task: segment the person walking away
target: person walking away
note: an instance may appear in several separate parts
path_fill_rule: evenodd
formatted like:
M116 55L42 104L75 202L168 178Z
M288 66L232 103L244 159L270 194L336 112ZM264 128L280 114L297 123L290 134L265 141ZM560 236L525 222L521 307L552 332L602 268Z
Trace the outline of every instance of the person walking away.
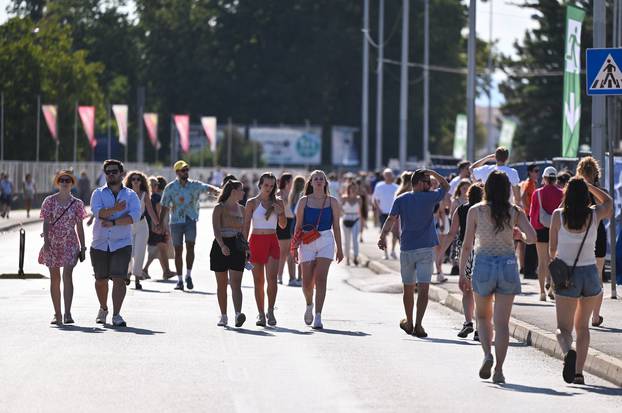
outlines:
M343 220L342 218L346 264L350 266L350 248L352 245L353 261L354 265L358 266L359 244L358 234L363 221L361 210L361 201L358 187L356 183L352 183L346 187L346 195L341 200L341 208L343 212Z
M304 191L306 180L304 176L299 175L294 178L292 190L290 191L289 202L290 208L294 215L294 220L292 224L292 237L294 234L294 229L296 226L296 219L297 209L298 203L301 197L304 196ZM295 284L296 287L302 287L302 268L301 264L293 262L297 272ZM289 246L290 252L290 256L294 257Z
M512 202L512 196L513 198L513 203L519 207L523 207L520 192L520 179L516 169L506 166L509 158L509 150L502 146L497 148L494 154L488 155L472 164L469 168L475 180L483 181L484 185L492 172L498 170L503 172L507 175L511 185L510 202ZM490 161L495 161L495 165L484 165Z
M460 283L466 291L474 290L475 310L480 341L484 354L484 359L478 375L483 379L490 378L494 360L491 350L493 334L493 319L496 363L492 383L505 383L503 368L509 342L509 320L515 295L521 293L521 283L514 248L514 227L518 225L523 241L529 244L536 241L536 234L522 209L510 203L510 180L503 171L491 171L484 188L484 201L470 207L467 216L466 230L460 258ZM473 246L475 254L471 281L466 276L466 268Z
M380 227L383 228L384 224L390 213L394 198L399 186L394 183L394 176L393 172L390 168L386 168L383 173L384 181L376 184L373 191L372 200L375 209L378 211ZM395 250L399 234L399 228L396 227L392 232L392 240L391 257L397 260L397 256ZM389 260L388 249L384 249L384 256L385 260Z
M601 301L603 294L600 275L596 263L595 247L597 242L597 223L603 219L611 218L613 207L613 200L606 192L580 177L573 177L568 183L562 205L553 213L550 233L549 252L550 256L560 260L569 268L569 286L555 285L557 326L556 337L564 355L563 378L566 383L584 384L583 370L590 343L589 323L591 315ZM572 349L572 337L573 327L576 333L576 350Z
M314 170L305 185L305 196L300 199L296 215L296 225L294 238L291 246L293 250L295 260L302 264L303 286L303 291L306 303L304 321L306 325L311 325L313 329L324 329L321 317L325 301L329 268L333 259L340 263L344 258L339 220L341 209L338 200L329 193L328 180L324 172L320 170ZM312 298L315 286L315 300Z
M13 184L10 180L8 174L4 173L0 175L0 206L1 212L0 216L8 219L10 213L12 201L13 193Z
M271 172L265 172L259 179L258 186L260 191L257 196L249 199L245 208L244 221L243 240L249 240L250 252L250 262L255 266L252 270L254 281L255 297L258 310L256 326L266 327L266 316L268 325L275 326L277 322L274 314L274 310L278 289L277 279L280 250L277 234L277 227L286 228L287 221L284 211L284 202L276 197L276 178ZM265 309L265 294L264 285L267 279L268 310L266 315Z
M78 180L78 196L86 205L90 199L91 191L90 181L87 175L86 171L82 171Z
M243 184L236 180L229 180L224 186L213 211L212 220L214 239L210 253L210 269L215 272L217 284L217 296L221 314L218 326L227 326L228 322L227 309L227 287L230 283L235 313L235 327L241 327L247 318L242 311L242 294L241 285L244 268L247 260L248 246L243 237L244 207L239 204L244 196Z
M190 165L181 159L175 163L173 168L176 174L176 179L168 184L162 194L159 222L164 222L170 211L170 231L175 251L175 264L178 280L175 290L184 290L184 283L182 278L183 264L183 248L185 239L186 251L186 286L190 291L194 288L192 277L192 270L195 256L194 251L196 236L196 224L199 218L199 196L205 192L219 194L219 188L197 180L189 179ZM223 179L220 175L219 182Z
M288 286L296 286L296 273L293 258L290 254L290 244L293 232L294 224L294 213L289 204L289 197L293 183L293 175L289 173L282 173L278 181L279 190L276 197L283 202L285 215L288 223L284 229L277 225L277 236L279 243L280 254L277 279L279 284L283 284L282 279L285 265L287 264L289 275Z
M32 203L36 192L36 186L33 180L31 174L26 174L22 186L24 205L27 214L27 218L31 217L30 216L30 211L32 207Z
M358 185L359 190L359 194L361 201L361 214L362 218L360 228L360 233L359 238L360 243L363 243L363 232L367 227L367 223L369 212L369 200L371 192L371 189L366 172L360 172L359 177L356 181Z
M92 212L95 217L90 255L95 277L95 287L100 306L95 323L106 324L108 313L107 301L109 285L108 280L111 279L113 283L112 299L113 305L113 315L112 320L113 326L125 327L126 323L120 313L126 293L126 280L132 253L132 233L131 224L139 222L141 214L141 208L139 199L135 192L123 185L124 166L122 162L114 159L110 159L103 162L103 172L106 177L106 185L100 187L93 191L90 203Z
M465 235L468 210L483 199L483 185L480 181L476 183L471 184L466 192L467 202L459 206L453 213L449 235L442 246L440 251L445 251L455 239L455 248L454 255L459 259ZM479 335L473 324L474 300L472 289L466 290L464 283L459 283L459 287L462 294L462 302L465 321L458 335L461 338L466 338L470 333L474 332L474 340L479 342ZM465 279L470 281L472 276L473 253L471 253L468 259L465 271ZM459 265L458 267L458 276L459 274Z
M149 235L147 243L147 260L143 268L143 276L147 279L151 278L148 272L149 267L156 258L159 260L163 273L162 280L167 280L177 275L169 269L169 244L170 232L166 217L164 222L160 222L160 232L154 232L154 225L150 215L146 213L146 218L149 228ZM150 201L156 217L159 217L161 213L161 207L160 203L163 191L167 184L166 179L162 176L152 176L148 178L151 191L151 197Z
M551 224L550 220L553 212L559 207L563 197L563 191L556 186L556 182L557 172L555 168L548 166L543 173L543 186L535 191L531 199L530 212L530 221L537 234L537 240L536 244L538 259L538 279L540 291L540 301L546 301L547 293L550 299L554 299L553 289L551 287L551 281L548 266L550 261L549 254L549 228Z
M523 273L525 278L537 279L537 258L538 258L536 246L534 245L526 245L520 241L517 241L517 248L521 272ZM532 163L533 164L528 165L528 176L526 180L521 183L521 197L523 206L527 216L530 217L530 211L533 194L537 188L540 169L537 165Z
M412 191L401 195L395 199L388 217L383 226L378 242L378 247L382 250L386 250L386 235L396 223L398 217L401 228L401 236L400 269L404 291L403 300L406 317L400 321L400 327L407 333L422 338L428 336L422 324L428 301L428 295L434 264L434 249L439 243L434 221L434 208L445 196L449 188L448 182L437 172L425 169L417 169L412 176ZM416 318L413 323L414 293L417 286L417 307ZM431 176L438 180L441 188L431 191Z
M459 184L466 179L466 180L470 181L471 175L470 169L471 163L466 160L461 160L457 165L458 170L458 174L450 181L450 185L449 194L450 196L454 197Z
M577 175L582 177L590 184L600 188L600 182L601 170L597 160L590 156L581 159L578 164L577 169ZM595 249L596 265L602 286L602 279L604 272L605 259L607 248L607 232L604 224L601 219L598 224L596 244ZM596 305L592 317L592 326L596 327L601 326L604 320L600 312L603 297L602 294L600 299ZM592 204L595 205L596 201L594 196L590 194L592 200Z
M48 267L50 274L50 288L52 301L55 313L51 323L55 325L70 324L74 323L71 312L73 296L73 281L72 277L73 269L79 260L84 261L86 249L83 224L83 220L87 215L82 201L73 197L70 191L76 181L71 170L59 170L54 179L54 184L59 191L45 199L41 207L40 216L43 220L43 232L44 244L39 253L38 262ZM62 271L64 306L64 318L61 313L61 267Z
M149 215L154 230L158 233L162 231L158 217L155 212L150 201L151 196L150 189L146 176L139 171L131 171L126 177L124 184L127 187L132 189L138 196L140 203L140 220L132 224L132 257L129 268L129 274L134 275L135 281L135 290L142 290L141 280L147 279L147 277L143 272L143 264L149 236L149 224L145 217Z
M451 204L449 210L449 216L448 214L450 224L447 236L441 239L440 240L441 245L448 245L448 247L443 248L441 246L439 254L444 255L450 245L451 247L449 257L452 267L450 275L459 275L459 246L456 237L456 233L452 233L451 230L454 224L455 211L461 206L468 203L467 192L471 185L471 181L468 179L463 179L457 185L454 192L451 196Z

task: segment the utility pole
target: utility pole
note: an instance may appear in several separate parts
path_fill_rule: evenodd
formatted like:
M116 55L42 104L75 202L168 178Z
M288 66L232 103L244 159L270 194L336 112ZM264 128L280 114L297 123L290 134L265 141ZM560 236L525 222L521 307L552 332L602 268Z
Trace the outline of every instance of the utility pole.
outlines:
M606 129L606 97L596 95L592 97L592 113L591 136L591 144L592 154L598 161L601 165L605 165ZM594 0L593 7L593 48L606 48L606 4L605 0Z
M78 107L78 101L76 100L74 111L74 130L73 151L73 163L75 167L77 160L77 127Z
M232 135L233 131L232 126L232 120L230 116L228 119L228 128L229 134L228 132L227 147L227 166L230 170L231 166L232 148Z
M489 50L487 66L487 71L490 78L489 79L491 83L487 94L488 99L487 128L488 135L487 142L488 153L492 153L494 151L493 132L492 100L493 67L492 61L493 31L493 1L491 0L489 6L490 4L489 23Z
M408 103L408 63L409 31L409 6L410 0L403 0L402 37L401 64L401 78L400 83L401 87L400 92L400 117L399 140L399 155L400 167L405 171L407 158L407 133L408 121L407 117Z
M36 162L39 162L40 142L40 122L41 104L41 100L40 95L37 95L37 111L36 132Z
M111 159L111 129L111 115L110 110L111 112L111 107L110 103L107 103L107 159Z
M364 0L363 34L363 58L362 101L361 127L362 139L362 169L365 170L369 167L369 87L369 43L367 38L369 34L369 4L370 0Z
M425 0L424 5L424 59L423 82L424 95L423 100L424 109L423 116L423 159L425 164L428 165L430 161L429 148L429 42L430 29L429 24L429 0Z
M471 160L475 160L475 97L476 75L476 63L475 59L476 45L476 0L470 0L468 15L469 24L468 55L467 97L467 159Z
M384 0L380 0L379 19L378 57L377 74L377 92L376 115L376 143L375 166L376 169L380 169L382 165L382 142L383 144L382 131L383 126L382 120L383 85L383 70L384 48Z
M0 92L0 161L4 161L4 92Z
M143 116L145 104L145 94L146 94L144 86L139 86L137 92L137 124L138 128L137 149L136 160L140 163L144 162L144 129ZM126 161L127 159L127 153L126 155Z

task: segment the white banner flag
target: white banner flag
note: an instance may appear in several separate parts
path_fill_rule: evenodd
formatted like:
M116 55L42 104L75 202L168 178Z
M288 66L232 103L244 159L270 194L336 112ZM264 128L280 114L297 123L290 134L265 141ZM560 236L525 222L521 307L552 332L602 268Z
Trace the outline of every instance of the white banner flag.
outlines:
M210 151L215 154L216 150L217 122L217 117L202 117L201 120L202 125L210 145Z
M127 146L127 140L128 118L128 105L113 105L112 108L117 124L119 137L119 142L125 146Z
M466 155L467 137L467 133L468 121L466 115L462 114L458 114L456 119L455 130L454 144L453 153L453 157L457 159L463 159Z

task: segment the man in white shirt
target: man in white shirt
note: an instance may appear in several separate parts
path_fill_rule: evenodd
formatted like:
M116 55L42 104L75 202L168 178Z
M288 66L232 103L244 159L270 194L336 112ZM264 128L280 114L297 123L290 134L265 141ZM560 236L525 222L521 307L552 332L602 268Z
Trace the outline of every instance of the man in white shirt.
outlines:
M457 189L459 183L464 179L469 179L471 173L469 168L471 164L466 160L460 161L457 166L458 168L458 175L450 181L450 188L448 192L452 197Z
M394 176L393 172L389 167L383 171L384 182L376 183L372 197L372 201L379 214L380 227L382 228L391 211L395 195L399 186L394 183ZM392 248L391 257L397 260L397 256L395 252L397 241L399 237L399 230L396 231L394 225L392 233ZM385 259L389 258L387 249L384 249ZM386 246L386 234L382 239Z
M498 147L494 154L488 155L472 164L469 169L473 175L475 181L481 181L485 184L488 177L493 171L498 170L504 172L508 176L512 189L512 193L514 197L514 202L517 206L522 207L519 183L520 185L520 179L516 169L506 166L509 156L509 152L507 148L503 147ZM497 163L494 165L484 165L488 162L493 160Z

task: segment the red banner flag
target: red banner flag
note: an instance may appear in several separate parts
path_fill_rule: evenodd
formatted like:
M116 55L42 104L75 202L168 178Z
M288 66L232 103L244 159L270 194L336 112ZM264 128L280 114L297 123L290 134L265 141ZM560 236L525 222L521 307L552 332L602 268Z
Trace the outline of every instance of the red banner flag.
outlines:
M54 141L58 144L59 143L58 139L57 130L57 105L42 105L42 110L46 123Z
M216 153L216 144L217 122L217 117L202 117L201 122L210 145L210 149L212 153Z
M91 148L95 148L97 144L95 137L95 106L79 106L78 109L80 117L82 122L83 128L86 134L90 144Z
M112 110L114 114L117 124L119 135L119 142L125 146L127 146L127 141L128 119L128 105L112 105Z
M179 134L179 141L183 152L188 153L190 148L189 131L189 115L173 115L174 120L177 130Z
M148 136L152 144L156 149L160 149L161 145L157 138L158 120L158 115L155 113L144 113L143 118L147 131Z

